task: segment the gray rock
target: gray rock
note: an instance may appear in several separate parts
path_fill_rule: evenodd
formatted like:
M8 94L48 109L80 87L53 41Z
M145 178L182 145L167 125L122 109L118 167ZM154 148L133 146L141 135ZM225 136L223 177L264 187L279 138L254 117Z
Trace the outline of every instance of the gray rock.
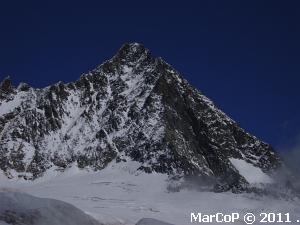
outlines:
M172 225L172 224L161 221L155 219L147 218L143 218L145 219L141 219L136 225Z

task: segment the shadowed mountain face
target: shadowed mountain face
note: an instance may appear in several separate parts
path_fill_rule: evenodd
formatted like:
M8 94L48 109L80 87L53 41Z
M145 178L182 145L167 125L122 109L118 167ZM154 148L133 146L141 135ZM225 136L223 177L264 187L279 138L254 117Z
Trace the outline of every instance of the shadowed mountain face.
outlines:
M0 168L9 177L22 177L26 179L35 179L52 167L63 169L74 164L81 168L88 167L99 171L112 161L117 162L131 160L140 162L140 170L150 173L154 171L180 177L204 177L217 180L219 190L242 189L248 182L230 162L230 158L242 159L266 172L270 172L280 166L280 160L271 147L246 132L220 110L208 99L181 77L178 72L160 58L154 58L144 46L135 43L123 45L115 56L95 69L81 76L79 80L68 84L59 83L42 89L33 88L25 84L21 84L16 88L12 86L9 77L0 84Z

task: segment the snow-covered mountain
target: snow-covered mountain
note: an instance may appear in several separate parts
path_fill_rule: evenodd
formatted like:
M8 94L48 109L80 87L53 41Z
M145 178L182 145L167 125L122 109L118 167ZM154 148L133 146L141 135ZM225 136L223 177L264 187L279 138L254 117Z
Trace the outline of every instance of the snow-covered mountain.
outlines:
M49 170L64 170L72 166L101 170L112 162L119 163L133 161L139 163L137 169L149 173L162 173L174 178L184 178L199 177L216 182L215 191L231 190L236 191L244 189L254 179L247 177L247 170L255 171L254 176L267 177L264 181L270 179L267 175L280 166L281 161L270 145L259 140L245 131L234 121L216 107L209 99L183 79L181 75L162 59L153 57L149 51L142 44L124 44L115 56L95 69L81 76L79 80L66 84L61 82L42 89L35 88L23 83L14 88L9 78L4 79L0 86L0 168L8 178L36 179Z

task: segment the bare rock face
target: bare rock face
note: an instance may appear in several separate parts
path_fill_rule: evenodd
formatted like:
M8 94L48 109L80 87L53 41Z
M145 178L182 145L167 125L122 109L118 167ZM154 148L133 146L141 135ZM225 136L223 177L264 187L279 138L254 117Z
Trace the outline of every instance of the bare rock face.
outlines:
M272 147L246 132L234 121L216 107L210 100L184 80L178 72L160 58L154 58L144 46L135 43L124 45L114 57L93 70L81 76L79 80L69 84L60 83L41 89L32 88L22 83L16 90L6 78L0 85L0 168L9 177L19 176L25 179L35 179L52 167L63 169L75 164L81 168L89 167L99 171L112 161L134 160L140 162L140 169L150 173L154 171L180 177L207 177L217 180L216 190L222 191L231 189L242 190L248 183L230 162L229 158L242 159L268 173L280 166L281 162Z

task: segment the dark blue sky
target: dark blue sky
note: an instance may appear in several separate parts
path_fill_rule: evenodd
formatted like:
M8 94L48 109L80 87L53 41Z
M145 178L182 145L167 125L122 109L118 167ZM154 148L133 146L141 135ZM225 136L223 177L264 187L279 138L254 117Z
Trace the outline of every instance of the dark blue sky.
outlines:
M263 0L251 1L183 1L179 4L174 1L32 1L18 1L13 0L0 2L0 79L10 74L15 84L24 81L36 87L43 87L61 80L67 82L76 80L84 72L88 71L112 56L124 42L140 42L150 49L155 56L161 56L183 74L184 77L208 96L223 110L250 132L279 148L291 145L300 133L300 12L300 5L295 1L267 1Z

